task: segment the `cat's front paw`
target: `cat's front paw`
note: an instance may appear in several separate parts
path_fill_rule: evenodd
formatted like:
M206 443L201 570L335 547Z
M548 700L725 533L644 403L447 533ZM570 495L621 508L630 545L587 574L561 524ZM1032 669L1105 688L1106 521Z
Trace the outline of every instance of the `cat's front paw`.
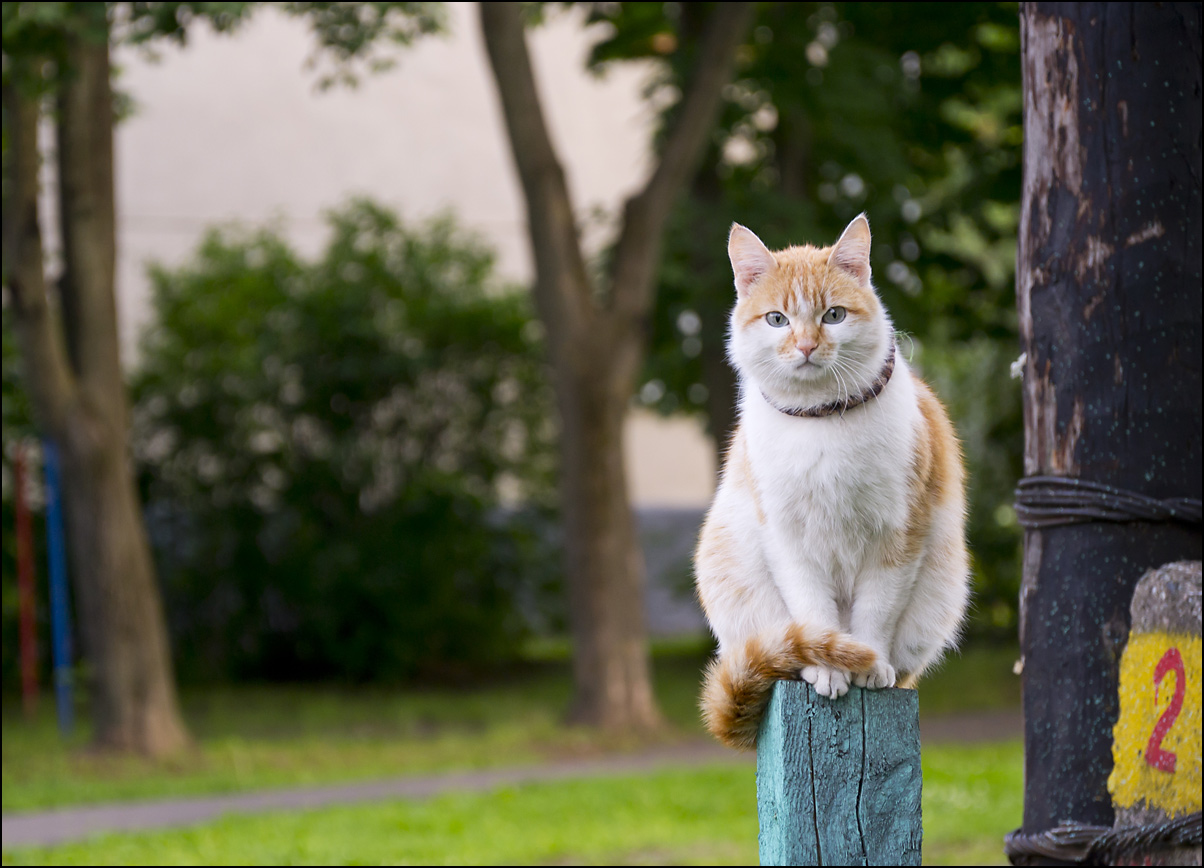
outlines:
M817 693L831 699L835 699L847 693L850 685L849 675L846 671L823 665L807 665L801 669L800 674L803 680L813 685Z
M880 689L894 686L896 682L896 673L894 668L879 657L869 671L858 673L854 676L854 682L857 686L870 689Z

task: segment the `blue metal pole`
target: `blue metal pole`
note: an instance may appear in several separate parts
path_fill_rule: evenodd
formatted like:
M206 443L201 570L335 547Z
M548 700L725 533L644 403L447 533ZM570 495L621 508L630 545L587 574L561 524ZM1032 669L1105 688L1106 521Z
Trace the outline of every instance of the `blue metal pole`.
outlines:
M61 491L59 465L56 447L48 440L44 440L43 447L47 505L46 517L48 544L49 577L54 678L58 723L61 735L67 736L71 733L74 721L70 606L67 582L67 562L61 502Z

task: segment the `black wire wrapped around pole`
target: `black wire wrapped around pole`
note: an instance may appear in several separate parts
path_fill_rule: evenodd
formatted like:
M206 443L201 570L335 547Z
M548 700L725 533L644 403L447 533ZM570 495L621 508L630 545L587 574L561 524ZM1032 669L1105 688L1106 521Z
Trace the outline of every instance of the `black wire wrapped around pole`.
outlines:
M1015 491L1015 508L1019 524L1026 529L1037 529L1096 521L1113 522L1178 522L1197 525L1201 524L1202 500L1185 497L1158 499L1109 485L1081 479L1051 476L1032 476L1021 479Z
M1004 853L1014 862L1018 859L1037 857L1086 865L1118 865L1120 857L1136 852L1147 853L1152 850L1163 850L1202 845L1202 816L1199 811L1189 815L1157 823L1116 828L1096 826L1073 822L1066 822L1037 834L1028 835L1017 830L1005 836Z

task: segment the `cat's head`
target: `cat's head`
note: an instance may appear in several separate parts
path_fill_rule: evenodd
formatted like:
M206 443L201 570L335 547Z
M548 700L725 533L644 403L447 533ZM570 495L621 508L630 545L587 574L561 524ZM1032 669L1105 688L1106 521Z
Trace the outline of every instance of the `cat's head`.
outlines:
M729 356L736 368L768 397L785 405L821 404L858 394L878 376L890 345L892 326L871 282L870 255L871 237L868 221L863 213L851 222L834 245L819 249L806 244L771 253L754 233L739 224L732 224L728 246L738 298L730 322Z

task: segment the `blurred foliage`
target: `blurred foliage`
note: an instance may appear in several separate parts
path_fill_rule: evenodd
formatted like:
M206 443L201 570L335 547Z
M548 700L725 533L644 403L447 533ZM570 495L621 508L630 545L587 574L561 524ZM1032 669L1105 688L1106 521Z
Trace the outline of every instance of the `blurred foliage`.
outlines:
M3 4L4 84L12 83L31 94L53 94L64 76L72 74L66 62L66 46L73 37L95 42L110 38L115 42L147 46L156 39L165 38L182 45L186 42L188 29L196 20L204 20L217 32L230 32L246 21L257 4L245 2L133 2L113 3L14 2Z
M161 37L182 45L186 44L189 30L197 21L204 21L215 31L221 33L231 32L248 19L257 4L246 2L129 2L107 4L114 27L116 41L143 44Z
M725 241L733 220L750 227L773 249L801 243L832 244L850 219L864 209L873 227L875 283L900 332L902 348L947 403L963 441L970 471L970 533L976 584L972 634L1015 635L1021 537L1010 506L1013 486L1021 474L1022 420L1018 385L1009 379L1009 365L1019 351L1013 284L1020 181L1021 90L1017 4L958 4L762 3L706 158L689 197L678 204L667 238L641 403L663 411L704 413L710 430L721 439L734 420L735 385L724 357L728 311L735 299ZM591 3L589 19L605 28L590 61L600 73L612 61L635 58L659 60L647 96L666 119L675 109L683 73L693 61L702 15L698 4Z
M107 36L104 5L92 3L29 2L2 3L3 85L15 86L28 95L43 95L55 92L62 75L67 74L66 53L68 39L78 37L92 42L103 41Z
M35 97L53 96L63 77L73 74L66 63L66 45L69 39L102 40L108 34L114 43L136 45L153 58L158 44L164 39L182 46L199 21L218 33L232 32L264 4L241 2L162 2L74 3L25 2L3 4L4 83ZM329 59L331 71L323 71L318 84L355 83L359 62L370 72L389 67L391 61L372 54L375 44L407 45L422 35L441 31L444 20L443 4L403 2L323 3L284 3L283 11L308 22L317 45L308 65L314 68L320 59ZM497 549L497 585L502 589L520 559L539 560L521 589L533 598L525 603L529 618L537 618L546 595L540 583L556 582L554 560L535 556L547 545L549 500L545 493L531 495L526 515L499 517L495 501L475 491L432 490L431 510L425 513L418 501L407 501L420 520L434 522L442 509L445 522L474 525L473 541L481 542L476 524L485 523L504 544ZM14 684L17 651L14 522L10 463L17 436L32 435L6 309L4 352L4 429L3 554L4 684ZM500 483L513 478L516 467L475 468L475 478ZM132 112L130 96L117 92L115 98L119 120ZM482 633L485 646L504 634L511 643L514 630L508 626ZM8 123L4 125L4 196L8 195ZM525 487L548 488L529 474L536 461L523 467ZM212 666L196 666L196 672L216 672L230 661L220 655ZM532 410L542 407L539 388L527 393ZM501 590L493 608L513 605ZM457 550L463 563L472 560L467 548ZM44 535L35 527L36 542L44 552ZM37 445L31 452L31 467L37 471ZM453 663L469 654L459 652L449 655ZM515 536L509 538L503 529L514 524ZM439 653L431 649L422 652L425 660ZM446 526L432 537L444 541ZM357 672L378 665L359 663ZM166 511L177 520L176 504ZM500 372L498 383L514 373ZM403 546L394 551L375 555L405 553ZM34 480L35 508L39 490ZM417 606L418 616L430 612Z
M40 93L53 93L60 76L67 73L64 49L69 36L102 41L111 32L112 42L139 46L153 58L162 39L184 46L195 23L203 21L216 33L232 33L267 3L248 2L116 2L104 3L14 2L3 4L4 81ZM444 32L446 25L445 4L434 2L290 2L277 5L286 14L307 21L316 45L305 66L311 70L327 59L330 69L319 73L318 86L357 85L361 69L373 73L390 69L396 62L389 52L399 46L406 47L422 36Z
M380 206L361 200L329 215L333 235L320 261L307 264L272 230L211 232L189 265L152 271L156 327L145 336L135 392L133 439L181 677L397 679L495 666L514 656L527 624L558 579L551 527L554 484L550 398L539 339L525 295L491 285L492 255L445 219L410 229Z
M357 62L369 73L382 72L392 68L397 61L388 53L397 46L406 47L424 35L443 33L446 27L446 12L444 4L435 2L288 2L283 7L288 14L308 19L317 47L307 61L307 68L315 69L323 56L333 60L333 70L320 75L318 87L327 88L337 84L353 86L358 85Z

